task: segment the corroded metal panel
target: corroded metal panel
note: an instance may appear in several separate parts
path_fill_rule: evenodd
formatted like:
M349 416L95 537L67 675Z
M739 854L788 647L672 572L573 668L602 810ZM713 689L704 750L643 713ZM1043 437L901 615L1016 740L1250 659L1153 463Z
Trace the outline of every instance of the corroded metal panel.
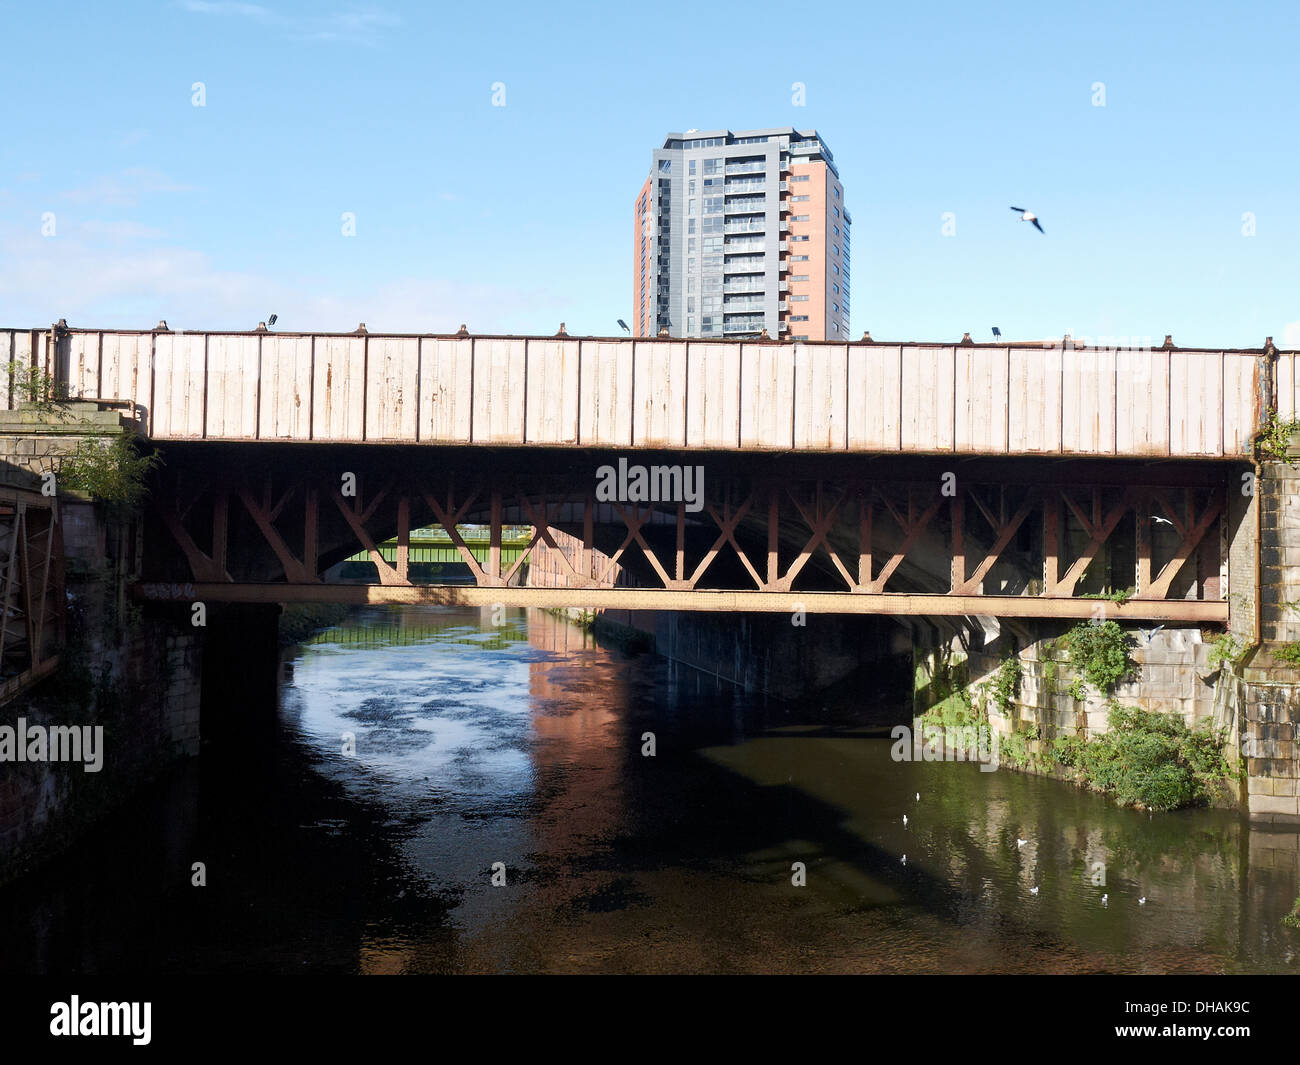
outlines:
M522 339L483 339L474 341L473 355L474 363L473 415L472 427L473 441L477 443L524 443L525 403L526 341Z
M415 442L418 413L419 342L417 338L373 336L367 338L365 436L368 441L390 441Z
M740 406L739 388L740 376L740 348L736 343L691 342L687 349L686 445L690 447L713 448L737 448L739 444Z
M154 339L152 435L162 439L194 439L203 437L205 402L207 398L205 367L206 334L158 333Z
M958 452L979 454L1004 453L1007 449L1008 426L1009 368L1007 349L957 348L955 355L955 448Z
M420 341L420 413L418 425L420 442L467 443L471 440L471 428L473 364L473 341L466 339L447 339L425 338Z
M741 346L740 365L740 446L744 449L790 449L793 445L794 435L795 387L795 361L788 346L768 344L746 344Z
M655 446L676 447L685 446L687 356L685 343L633 342L634 360L634 413L633 438L635 446Z
M574 444L578 442L580 346L578 340L530 340L526 342L527 373L526 424L525 438L528 443L549 444Z
M320 336L316 338L312 403L312 438L316 440L354 441L363 439L364 427L365 360L365 337Z
M270 335L261 339L261 357L262 379L260 393L259 438L269 440L307 440L311 438L312 370L313 338L309 336L295 337Z
M1068 454L1111 455L1115 449L1116 380L1115 375L1116 359L1114 350L1071 350L1063 351L1062 394L1062 451Z
M808 345L796 343L794 347L795 381L795 448L818 450L845 450L848 446L848 365L847 348L842 345Z
M583 445L628 446L631 442L633 371L630 345L626 342L583 341L581 349L580 398L579 419L580 441Z
M258 395L263 382L259 364L259 338L239 335L214 335L207 337L205 436L222 439L255 439L258 435Z
M1172 453L1179 456L1214 456L1223 454L1223 357L1221 352L1171 352L1170 369L1170 443Z
M955 352L953 347L918 347L903 350L902 377L901 441L903 450L927 453L952 450L954 443L954 397Z
M851 345L848 351L848 449L856 451L896 451L902 448L902 394L903 382L902 365L903 349L899 346L877 345Z

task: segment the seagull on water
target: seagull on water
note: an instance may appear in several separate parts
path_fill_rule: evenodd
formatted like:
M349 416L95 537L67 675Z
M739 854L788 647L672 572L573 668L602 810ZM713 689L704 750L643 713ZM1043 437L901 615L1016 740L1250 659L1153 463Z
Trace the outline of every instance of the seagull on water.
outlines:
M1037 896L1039 892L1039 886L1034 886L1029 889L1031 895Z
M1103 894L1101 901L1102 906L1108 906L1108 894Z
M1145 896L1139 899L1138 902L1139 905L1145 905L1147 900Z
M1017 838L1016 843L1018 849L1022 849L1026 844L1028 840Z
M906 814L904 814L902 818L903 825L906 826L908 823L908 818Z
M1010 209L1021 214L1021 220L1030 222L1041 233L1045 233L1035 214L1022 208L1012 206Z
M919 792L916 792L915 796L915 800L918 802L920 801L920 797Z
M901 864L906 865L907 861L907 855L904 853L901 859Z

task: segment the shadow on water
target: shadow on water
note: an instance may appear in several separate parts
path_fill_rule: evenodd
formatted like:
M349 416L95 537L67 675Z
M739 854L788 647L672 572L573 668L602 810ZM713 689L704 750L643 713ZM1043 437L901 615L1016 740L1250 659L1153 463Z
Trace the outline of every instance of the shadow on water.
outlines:
M274 730L222 737L44 871L1 892L0 969L11 972L220 972L695 971L916 972L1297 971L1300 937L1279 924L1297 891L1297 833L1255 831L1231 814L1201 809L1152 819L1061 783L963 764L894 762L880 728L899 708L778 704L748 697L691 670L602 648L577 628L542 614L511 612L501 626L477 611L371 607L287 655ZM208 886L191 887L191 862L206 862Z

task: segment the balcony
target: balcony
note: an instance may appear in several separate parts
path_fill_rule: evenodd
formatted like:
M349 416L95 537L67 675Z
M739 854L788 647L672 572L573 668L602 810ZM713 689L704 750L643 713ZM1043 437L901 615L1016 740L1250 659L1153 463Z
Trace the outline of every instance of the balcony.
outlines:
M765 202L760 198L756 203L752 200L735 202L729 202L724 205L724 213L730 215L759 214L765 214Z
M766 224L764 218L750 221L737 221L726 223L724 227L724 234L733 234L761 232L765 232Z
M785 252L789 250L789 242L783 240L779 242L778 248L780 252Z
M762 312L764 308L764 303L762 299L742 299L729 299L724 301L723 314L733 314L749 312Z
M725 185L726 194L764 192L766 188L765 179L740 178L734 181L728 180Z
M765 288L764 275L756 274L724 282L723 293L744 293L763 292Z
M725 167L725 174L728 176L746 174L756 174L761 173L765 174L766 168L766 163L762 161L756 162L734 164L730 164Z

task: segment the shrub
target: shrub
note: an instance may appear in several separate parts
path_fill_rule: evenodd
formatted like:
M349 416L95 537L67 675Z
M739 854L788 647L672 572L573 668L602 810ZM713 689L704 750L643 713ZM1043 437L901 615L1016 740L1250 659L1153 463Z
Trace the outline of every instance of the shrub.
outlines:
M1076 675L1070 691L1076 698L1083 699L1083 682L1090 684L1105 694L1110 694L1117 685L1135 675L1136 665L1129 653L1134 641L1113 620L1097 624L1086 622L1074 627L1067 635L1069 662Z
M1221 794L1229 772L1223 753L1223 736L1206 726L1190 729L1180 717L1115 705L1110 712L1110 729L1106 734L1087 743L1075 737L1057 739L1053 745L1053 756L1060 764L1080 767L1091 786L1114 795L1119 804L1163 811L1191 805L1204 804Z

